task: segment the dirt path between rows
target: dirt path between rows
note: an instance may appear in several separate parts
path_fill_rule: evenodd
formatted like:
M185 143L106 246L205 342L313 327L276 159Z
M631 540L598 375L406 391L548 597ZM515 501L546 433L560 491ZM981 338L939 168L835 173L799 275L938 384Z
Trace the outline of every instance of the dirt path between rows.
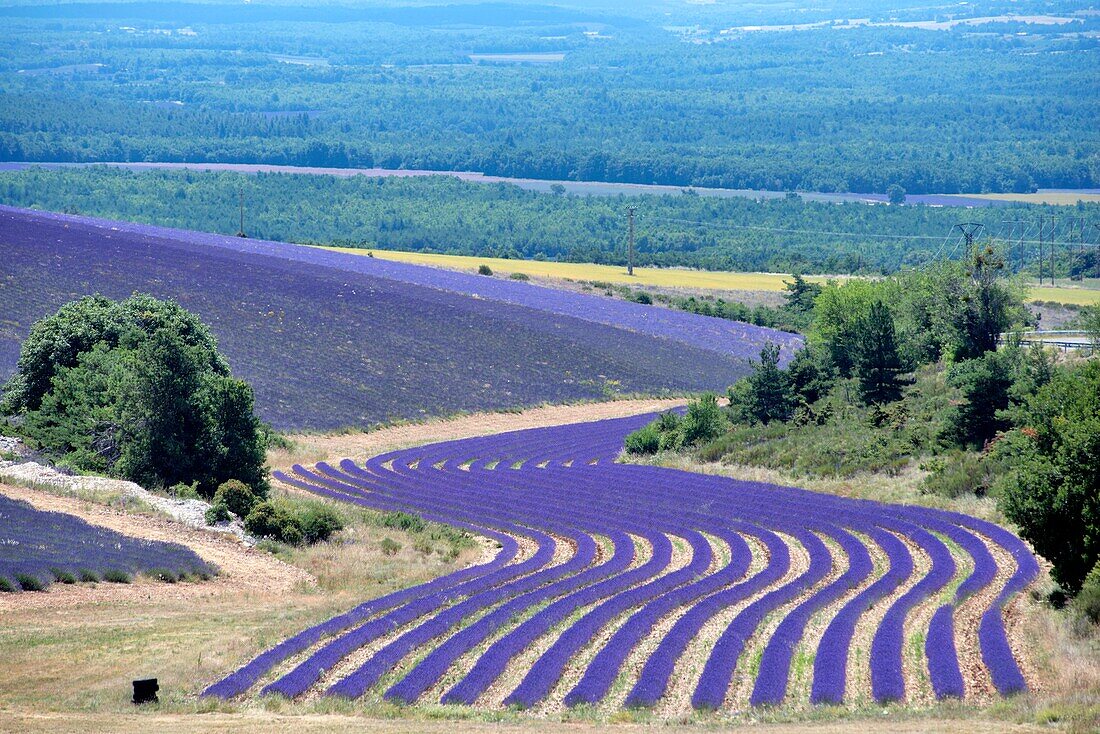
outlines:
M190 548L204 560L217 566L221 573L207 582L167 584L138 577L133 584L53 584L44 592L30 592L0 595L0 611L105 602L146 602L151 599L198 598L228 592L251 591L267 593L288 591L301 584L310 584L314 581L307 572L283 562L266 552L246 547L233 536L196 529L160 516L127 513L102 505L22 487L0 484L0 494L27 502L39 510L69 513L95 525L141 539L179 543Z

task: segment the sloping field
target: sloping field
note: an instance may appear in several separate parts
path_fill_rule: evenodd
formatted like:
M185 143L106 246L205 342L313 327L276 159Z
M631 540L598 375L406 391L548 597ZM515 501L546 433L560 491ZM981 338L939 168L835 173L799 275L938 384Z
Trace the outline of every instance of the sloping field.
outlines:
M0 210L0 379L14 371L19 345L33 322L71 299L94 293L120 298L137 291L175 299L211 325L235 372L254 385L259 413L279 428L328 428L454 412L602 398L610 391L639 392L722 389L747 371L746 359L756 355L765 339L780 342L788 357L800 342L792 335L738 323L518 283L290 245L6 208Z
M1022 541L995 525L956 513L863 501L656 467L615 464L625 434L653 418L649 415L521 431L394 451L358 464L348 461L276 474L282 482L323 496L382 510L411 512L467 529L496 542L495 554L475 565L416 587L373 599L276 645L205 691L207 696L230 698L262 692L297 698L313 696L551 710L585 704L603 708L648 707L670 717L694 709L740 710L748 706L905 701L914 704L952 697L978 701L1027 689L1027 665L1013 632L1014 602L1040 569Z

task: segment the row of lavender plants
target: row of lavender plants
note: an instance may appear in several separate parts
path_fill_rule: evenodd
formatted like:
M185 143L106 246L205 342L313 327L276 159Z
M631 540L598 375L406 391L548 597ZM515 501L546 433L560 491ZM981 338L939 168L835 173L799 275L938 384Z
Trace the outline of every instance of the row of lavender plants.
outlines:
M702 710L728 707L736 674L751 665L745 650L754 645L760 662L751 689L752 705L778 705L792 698L793 658L814 622L826 628L817 643L808 694L813 703L843 703L857 681L847 680L856 627L873 608L881 617L870 641L870 688L879 702L902 701L915 693L907 687L905 643L916 607L934 606L922 653L932 691L939 699L965 695L954 624L963 601L976 595L993 600L982 614L975 644L997 690L1007 695L1027 687L1006 634L1002 608L1038 574L1037 561L1018 538L991 523L944 511L884 504L662 468L615 463L625 434L649 421L650 415L446 442L382 455L366 462L296 468L280 480L327 497L378 509L414 512L502 540L496 559L367 604L283 643L208 690L209 695L236 697L266 679L261 692L296 697L322 685L327 694L354 699L375 690L399 702L492 703L529 707L560 698L567 706L604 701L614 690L626 706L657 706L684 674L683 658L691 648L706 659L691 686L691 705ZM644 641L674 612L676 618L643 658L628 666ZM325 674L368 645L372 652L328 681ZM1014 557L1016 567L999 576L991 545ZM715 639L698 643L707 623L725 613L727 620ZM535 550L519 560L507 538L524 538ZM275 666L293 655L301 658L292 668L272 677ZM767 548L766 563L753 565L752 545ZM673 537L689 551L686 562L675 560ZM573 549L563 562L553 560L562 541ZM718 563L714 541L729 548ZM796 564L793 548L808 556L808 563ZM602 538L611 544L601 555L596 551ZM477 649L472 665L458 664ZM639 556L639 541L650 550Z
M38 510L26 503L0 495L0 591L42 590L54 582L70 583L103 581L128 582L134 574L144 574L170 582L188 578L205 579L215 574L216 570L183 545L137 539L90 524L73 515Z

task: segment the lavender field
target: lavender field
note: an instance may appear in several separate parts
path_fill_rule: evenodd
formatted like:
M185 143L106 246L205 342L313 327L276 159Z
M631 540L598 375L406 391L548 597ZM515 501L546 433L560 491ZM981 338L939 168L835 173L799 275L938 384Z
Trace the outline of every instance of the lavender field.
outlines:
M176 300L209 323L236 373L254 385L258 412L278 428L331 428L453 412L602 398L610 392L649 392L722 389L747 372L747 363L767 340L781 344L786 359L800 346L800 337L745 324L530 285L290 245L0 207L0 313L0 379L13 373L20 343L33 323L66 302L93 292L120 299L138 291Z
M144 573L173 582L179 577L208 577L217 572L189 549L181 545L135 539L113 531L91 525L69 514L36 510L26 503L0 495L0 591L37 590L56 582L71 583L78 581L128 581L133 574Z
M751 706L924 702L949 698L984 701L1029 687L1007 611L1040 570L1026 544L996 525L952 512L842 498L792 488L615 462L625 435L653 418L640 416L445 442L376 456L364 463L319 464L276 475L284 483L331 499L381 510L415 513L492 539L498 548L491 558L433 581L371 600L281 642L206 690L205 695L224 699L259 693L297 698L315 693L342 698L551 710L581 705L654 708L666 714L689 709L736 710Z

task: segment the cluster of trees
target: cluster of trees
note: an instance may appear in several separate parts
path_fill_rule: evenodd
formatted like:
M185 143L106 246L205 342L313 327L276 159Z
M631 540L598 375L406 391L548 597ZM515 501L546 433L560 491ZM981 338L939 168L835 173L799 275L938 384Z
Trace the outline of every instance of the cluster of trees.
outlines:
M94 295L70 303L34 325L22 347L17 372L4 387L0 413L35 448L60 463L76 469L119 476L149 487L189 486L209 498L228 480L239 480L255 498L264 499L268 491L265 463L267 431L253 412L253 394L249 384L234 378L209 329L195 316L172 301L162 301L144 294L118 302Z
M9 54L0 70L0 160L178 160L465 170L508 176L782 190L937 193L1091 187L1100 182L1097 144L1092 99L1077 92L1090 85L1100 42L1083 34L981 34L884 28L744 34L732 42L692 44L656 25L627 23L597 41L552 16L522 26L462 29L350 23L298 24L292 28L270 23L204 24L198 35L102 33L98 22L19 20L7 37ZM471 53L563 52L564 61L535 65L471 63Z
M937 253L960 216L954 208L871 206L859 203L834 204L805 201L796 196L765 201L685 195L616 197L548 195L511 186L468 183L445 177L380 179L298 175L250 175L177 171L131 172L114 168L0 171L0 203L234 234L239 230L237 199L244 193L246 233L254 237L287 241L485 256L625 264L627 255L626 208L637 206L637 265L776 272L881 273L928 263ZM966 216L986 223L989 232L996 233L1005 219L1034 221L1055 209L1017 205L970 211ZM1033 259L1034 250L1013 249L1008 264L1012 270ZM1082 205L1078 217L1100 216L1100 204ZM716 306L698 303L700 311Z

